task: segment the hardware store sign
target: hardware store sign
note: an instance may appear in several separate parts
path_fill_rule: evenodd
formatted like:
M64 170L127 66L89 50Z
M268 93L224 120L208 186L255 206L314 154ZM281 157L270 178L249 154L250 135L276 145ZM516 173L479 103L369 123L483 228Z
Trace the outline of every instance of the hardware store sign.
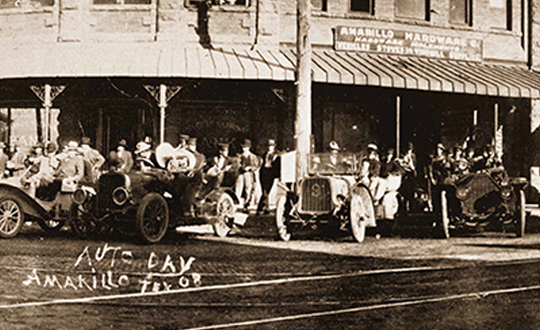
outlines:
M401 30L360 27L337 26L335 33L335 49L343 51L358 51L390 54L420 56L434 58L470 61L481 61L483 53L483 43L481 39L474 39L440 35L428 33L421 33Z

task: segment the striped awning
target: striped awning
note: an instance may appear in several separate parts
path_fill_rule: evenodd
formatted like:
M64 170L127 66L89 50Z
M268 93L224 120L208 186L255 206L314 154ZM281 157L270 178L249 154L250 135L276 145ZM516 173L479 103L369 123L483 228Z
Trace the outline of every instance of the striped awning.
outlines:
M221 48L206 49L199 46L184 47L158 43L56 43L30 47L25 45L2 48L2 63L0 67L0 79L21 78L46 78L113 77L178 78L193 78L294 81L295 51L291 49L271 49ZM314 49L312 57L313 81L319 83L388 87L393 88L521 98L540 98L540 74L519 66L466 62L354 52L344 52L327 49Z

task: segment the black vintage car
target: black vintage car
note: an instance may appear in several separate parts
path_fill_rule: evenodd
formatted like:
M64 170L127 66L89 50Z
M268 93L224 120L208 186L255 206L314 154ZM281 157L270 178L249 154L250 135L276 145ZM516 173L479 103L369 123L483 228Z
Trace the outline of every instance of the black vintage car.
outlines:
M222 186L215 189L207 189L202 179L202 170L196 173L188 174L183 170L172 171L168 169L153 168L149 169L133 171L127 174L115 171L103 173L100 177L95 195L81 189L77 190L73 195L74 204L71 209L72 217L71 225L73 230L82 237L109 230L109 228L117 228L123 231L134 231L143 243L157 243L163 238L169 228L173 228L181 224L212 223L215 234L221 237L226 236L233 226L235 219L245 220L246 215L237 213L238 200L231 189Z
M450 179L437 186L431 186L427 182L427 189L417 189L414 201L404 201L400 208L400 222L412 218L429 217L434 220L433 226L438 237L449 238L452 230L481 231L485 229L506 230L514 231L517 237L521 237L525 235L526 220L524 187L528 184L525 178L512 178L508 176L504 169L501 167L464 175L458 178Z

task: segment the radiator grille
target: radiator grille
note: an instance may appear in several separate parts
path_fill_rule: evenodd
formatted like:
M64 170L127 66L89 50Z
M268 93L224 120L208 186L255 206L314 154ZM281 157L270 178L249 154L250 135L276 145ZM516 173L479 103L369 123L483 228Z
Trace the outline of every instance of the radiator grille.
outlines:
M303 181L302 186L302 212L308 212L321 213L328 212L332 211L332 198L331 194L330 183L328 179L322 178L308 178Z

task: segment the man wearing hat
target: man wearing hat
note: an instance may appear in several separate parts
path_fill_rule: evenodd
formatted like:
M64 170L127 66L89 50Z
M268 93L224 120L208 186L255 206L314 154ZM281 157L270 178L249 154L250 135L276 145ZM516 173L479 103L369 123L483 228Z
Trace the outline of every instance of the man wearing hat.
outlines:
M105 158L99 153L99 151L91 147L91 139L85 136L81 139L81 143L82 149L81 151L83 159L86 164L90 164L85 174L91 182L95 182L99 176L101 168L105 162Z
M127 142L125 139L121 139L118 143L116 156L118 159L118 170L124 173L126 173L130 172L133 166L133 157L131 152L127 150Z
M148 137L143 140L137 143L135 152L136 158L135 162L138 169L142 170L146 170L157 167L157 163L154 151L151 148L151 144Z
M28 156L28 154L25 147L24 149L20 143L16 143L15 146L15 153L12 155L10 163L11 163L11 167L13 172L13 176L17 177L21 175L24 171L26 167L25 162Z
M373 196L379 195L377 193L379 184L380 184L379 180L381 168L381 163L379 158L378 149L377 145L370 143L367 147L367 157L362 161L361 180L362 182L369 187Z
M446 148L442 143L438 143L436 147L436 153L431 160L429 175L432 185L436 186L443 183L445 179L449 177L451 168L451 163L446 153Z
M84 174L84 162L82 156L78 152L78 143L74 141L70 141L66 147L67 154L61 161L60 166L58 170L58 177L61 179L71 179L76 182L78 182L83 178Z
M276 141L273 139L269 139L267 145L267 150L263 156L263 162L260 171L260 179L261 183L262 193L257 209L257 213L266 212L268 211L268 197L274 183L274 180L280 176L280 168L281 166L278 152L276 150Z
M224 178L225 173L229 171L233 168L233 161L229 155L229 144L225 143L218 143L218 155L211 158L208 169L204 176L204 187L201 191L198 196L199 198L203 198L207 195L213 190L220 186Z
M190 138L189 135L185 134L180 134L179 137L179 143L176 149L177 150L182 150L187 149L187 145Z
M9 159L5 152L5 150L6 146L4 142L0 142L0 178L4 178L6 175L6 170L7 164Z
M464 154L463 147L460 145L456 145L454 148L454 157L451 161L451 173L457 177L455 178L458 178L468 173L469 171L469 163Z
M235 184L235 192L237 197L244 202L246 208L251 206L253 194L255 189L256 177L261 164L261 158L251 152L251 140L245 139L241 145L242 149L242 153L238 157L240 166L239 171L239 175Z

